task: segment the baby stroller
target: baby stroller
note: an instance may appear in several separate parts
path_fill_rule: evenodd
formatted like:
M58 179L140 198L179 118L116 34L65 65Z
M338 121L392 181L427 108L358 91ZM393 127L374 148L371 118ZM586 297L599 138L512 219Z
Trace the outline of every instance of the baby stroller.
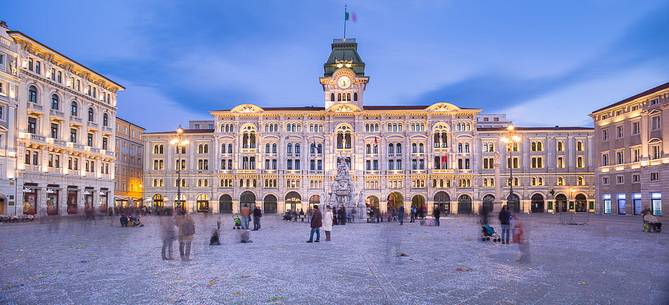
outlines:
M496 233L493 227L487 224L482 225L482 235L481 240L484 241L488 241L492 239L493 242L500 242L501 240L500 236Z
M233 230L236 229L241 229L241 220L239 216L235 214L233 217Z

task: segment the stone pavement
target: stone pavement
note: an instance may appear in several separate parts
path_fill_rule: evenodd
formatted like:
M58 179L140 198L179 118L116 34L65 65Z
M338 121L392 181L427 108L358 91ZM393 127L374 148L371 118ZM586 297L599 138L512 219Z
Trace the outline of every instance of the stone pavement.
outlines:
M587 225L560 225L558 216L525 216L529 230L532 263L517 264L518 250L517 245L503 245L479 241L478 219L471 217L442 218L442 227L429 227L416 224L352 224L334 227L332 242L305 243L309 231L307 223L286 223L274 217L263 217L263 230L252 233L253 244L239 244L228 214L224 218L223 245L210 247L207 242L218 215L206 216L198 215L192 262L161 261L158 218L145 217L146 227L121 229L117 219L102 218L94 224L75 219L62 218L48 223L0 224L0 304L669 304L669 233L651 234L641 232L640 218L592 216ZM491 222L499 230L497 220Z

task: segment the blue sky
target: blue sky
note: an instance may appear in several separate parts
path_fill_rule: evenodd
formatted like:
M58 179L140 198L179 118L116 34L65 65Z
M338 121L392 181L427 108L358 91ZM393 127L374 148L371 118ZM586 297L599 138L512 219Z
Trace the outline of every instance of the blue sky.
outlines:
M586 126L591 124L587 114L593 110L669 80L669 1L632 1L392 1L348 0L348 6L358 17L357 23L349 24L347 36L358 38L360 54L367 65L366 72L371 78L364 101L370 105L430 104L436 101L448 101L463 107L478 107L489 113L506 113L519 125L561 125ZM323 105L321 88L317 81L329 52L331 40L342 36L343 0L295 1L174 1L170 0L68 1L26 1L5 2L0 18L6 20L11 28L25 33L126 86L117 99L119 115L152 131L173 129L189 119L208 118L208 110L229 108L240 103L255 103L261 106L280 106Z

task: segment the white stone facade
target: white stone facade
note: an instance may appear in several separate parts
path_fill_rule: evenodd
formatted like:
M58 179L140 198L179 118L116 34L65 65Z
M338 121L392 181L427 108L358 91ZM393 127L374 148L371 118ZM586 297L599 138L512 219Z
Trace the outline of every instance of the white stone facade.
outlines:
M2 174L0 186L3 198L8 198L2 203L4 215L20 215L24 214L40 216L81 214L85 204L101 211L112 202L114 190L114 156L116 104L116 92L123 87L20 32L8 30L4 24L0 29L1 46L0 52L5 58L5 65L0 65L0 81L9 89L7 94L0 94L4 114L7 118L3 138Z
M364 64L357 53L357 45L354 40L335 40L320 82L323 87L324 107L262 107L245 103L229 110L212 111L214 129L188 129L183 133L189 144L178 156L170 141L176 137L176 132L157 132L145 134L144 202L167 207L173 206L176 198L177 163L182 165L182 198L188 211L237 212L242 203L256 204L270 213L307 207L328 197L335 174L337 157L348 158L355 187L355 200L378 206L383 211L400 205L424 207L430 213L436 206L451 214L476 213L482 205L497 211L506 203L511 191L508 185L510 171L503 161L507 158L507 145L501 142L509 124L504 115L481 115L480 109L462 108L449 103L439 102L426 106L365 106L362 101L369 78L364 75ZM544 128L515 128L520 141L511 153L515 184L513 190L518 197L517 210L529 212L581 211L594 213L593 149L591 128L548 127ZM479 127L484 121L492 125Z

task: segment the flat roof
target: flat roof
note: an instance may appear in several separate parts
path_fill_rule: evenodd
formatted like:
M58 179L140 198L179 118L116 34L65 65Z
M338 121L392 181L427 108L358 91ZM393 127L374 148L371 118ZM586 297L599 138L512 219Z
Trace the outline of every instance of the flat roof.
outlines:
M215 129L183 129L185 134L189 134L206 133L213 133ZM176 134L176 130L171 130L173 131L166 131L150 132L146 132L144 133L145 135L150 134Z
M665 83L657 86L642 92L609 105L593 111L592 114L623 104L629 102L647 95L649 95L662 90L667 89L669 88L669 82Z
M424 110L433 105L370 105L368 106L363 106L363 110ZM317 106L297 106L275 107L269 107L257 106L266 111L323 111L327 109L325 107ZM478 110L478 108L471 108L459 107L460 109L465 110ZM233 109L222 109L218 110L213 110L213 112L220 111L230 111Z
M514 126L516 131L572 131L576 130L583 131L593 131L595 128L587 127L563 127L559 126L549 127L520 127ZM505 131L508 129L505 127L486 127L482 128L477 128L477 131Z

